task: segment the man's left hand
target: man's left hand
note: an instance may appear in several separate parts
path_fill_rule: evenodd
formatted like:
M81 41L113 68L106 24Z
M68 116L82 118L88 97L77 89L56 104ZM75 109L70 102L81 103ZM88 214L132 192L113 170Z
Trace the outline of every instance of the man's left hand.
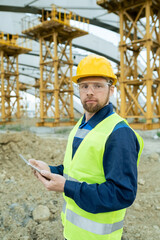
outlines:
M58 174L54 174L50 172L45 170L41 170L41 174L40 175L37 171L36 174L38 178L43 184L47 190L52 191L60 192L64 192L64 187L66 179L62 176Z

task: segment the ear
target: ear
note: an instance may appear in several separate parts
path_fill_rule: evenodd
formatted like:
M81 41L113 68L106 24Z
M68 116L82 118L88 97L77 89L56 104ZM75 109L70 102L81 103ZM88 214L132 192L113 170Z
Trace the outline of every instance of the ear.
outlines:
M110 87L110 97L113 95L115 87L116 86L112 85Z

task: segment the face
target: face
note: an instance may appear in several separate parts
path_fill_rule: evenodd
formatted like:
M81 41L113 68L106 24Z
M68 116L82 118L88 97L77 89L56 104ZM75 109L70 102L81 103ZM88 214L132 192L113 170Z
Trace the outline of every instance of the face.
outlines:
M113 94L114 90L114 86L109 86L107 82L104 78L100 77L88 77L84 78L78 83L79 87L80 97L83 107L86 111L88 113L95 113L109 103L109 97Z

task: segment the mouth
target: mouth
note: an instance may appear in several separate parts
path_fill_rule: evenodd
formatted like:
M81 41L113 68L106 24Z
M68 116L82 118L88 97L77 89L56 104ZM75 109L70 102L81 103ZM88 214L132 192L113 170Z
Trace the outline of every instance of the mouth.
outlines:
M98 101L94 100L93 100L89 99L91 100L87 100L84 102L89 103L96 103Z

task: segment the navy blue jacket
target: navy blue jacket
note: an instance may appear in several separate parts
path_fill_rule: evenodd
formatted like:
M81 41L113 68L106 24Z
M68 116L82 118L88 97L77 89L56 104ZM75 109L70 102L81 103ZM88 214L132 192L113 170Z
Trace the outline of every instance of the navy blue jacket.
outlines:
M103 165L106 181L101 184L88 184L85 182L81 183L73 181L67 180L65 184L64 191L65 195L73 199L79 207L91 213L97 213L108 212L122 209L127 207L131 205L135 199L137 190L137 163L139 148L139 144L137 138L135 134L128 126L124 121L122 121L116 125L113 131L106 142L103 160ZM100 122L112 114L113 114L113 107L111 102L99 111L87 122L85 122L85 113L83 117L82 122L79 128L83 129L91 130ZM83 139L75 136L73 142L73 157ZM54 173L63 175L63 165L55 167L50 166L51 172Z

